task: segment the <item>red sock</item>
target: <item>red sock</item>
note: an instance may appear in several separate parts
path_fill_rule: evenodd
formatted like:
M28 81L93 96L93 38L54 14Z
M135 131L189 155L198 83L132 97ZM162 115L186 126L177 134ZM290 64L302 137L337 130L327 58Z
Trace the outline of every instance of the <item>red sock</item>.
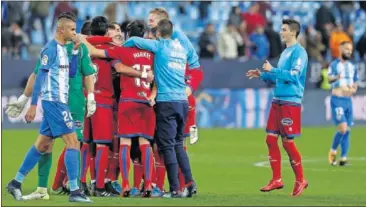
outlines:
M90 169L89 167L90 171L90 177L92 181L95 181L96 179L96 172L95 163L95 159L90 152L89 154L88 152L88 158L90 159L88 159L90 163L89 162Z
M97 151L95 163L97 172L96 187L99 189L104 189L105 181L108 165L108 156L109 148L106 146L97 146Z
M66 149L66 147L65 147L62 152L58 160L57 168L56 173L53 184L52 188L53 190L57 190L60 187L62 187L63 181L66 175L67 174L64 160Z
M118 180L117 179L116 169L118 165L118 153L115 153L111 152L112 155L109 161L108 172L108 176L107 174L108 179L110 179L112 181Z
M132 148L128 145L120 145L120 150L119 154L120 160L119 158L121 172L122 182L122 188L124 189L129 188L129 179L130 161L130 148Z
M281 153L277 142L278 140L279 139L275 136L271 135L267 135L266 142L268 147L269 153L269 159L272 171L272 180L277 180L281 179Z
M156 184L159 189L163 190L164 188L164 183L165 179L166 171L164 164L164 160L163 159L159 154L157 150L154 150L155 161L156 177Z
M145 189L152 189L152 174L154 166L154 162L152 149L150 145L151 144L142 144L144 145L140 145L140 149L141 153L142 163L144 171L144 185Z
M295 145L296 144L292 141L284 141L283 143L283 147L284 147L290 159L290 163L292 167L295 174L296 180L297 181L303 181L303 169L301 161L301 156Z
M134 171L134 187L138 189L140 189L140 185L142 180L143 172L143 167L141 163L136 159L136 161L135 159L133 163Z
M89 144L85 143L83 143L81 150L81 173L80 178L81 182L86 183L86 179L87 173L90 163L90 161L88 159L89 148Z

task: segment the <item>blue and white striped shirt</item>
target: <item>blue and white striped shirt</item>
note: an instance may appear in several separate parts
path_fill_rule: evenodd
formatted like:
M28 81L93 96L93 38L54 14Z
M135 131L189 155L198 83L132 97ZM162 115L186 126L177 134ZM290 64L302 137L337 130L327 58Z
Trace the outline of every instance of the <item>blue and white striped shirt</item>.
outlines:
M60 45L56 40L50 40L41 52L41 65L40 70L47 70L48 72L44 83L41 90L41 100L59 102L67 104L68 100L69 86L69 60L66 48L64 45Z
M337 59L332 61L328 69L328 75L331 77L335 77L339 75L340 75L340 79L335 81L331 84L333 89L336 88L345 87L349 86L350 87L358 81L358 74L357 69L354 64L349 61L345 61L343 62L339 59Z

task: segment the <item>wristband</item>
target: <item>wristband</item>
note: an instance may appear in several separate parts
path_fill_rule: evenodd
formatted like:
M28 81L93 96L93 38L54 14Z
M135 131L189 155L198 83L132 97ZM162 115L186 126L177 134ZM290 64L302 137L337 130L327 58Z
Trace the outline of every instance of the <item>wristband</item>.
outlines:
M94 100L95 98L94 93L89 93L87 96L87 100Z
M22 94L18 99L19 102L27 102L29 98L30 97L25 96L27 95Z
M78 55L79 50L78 49L76 50L73 49L72 51L72 55Z

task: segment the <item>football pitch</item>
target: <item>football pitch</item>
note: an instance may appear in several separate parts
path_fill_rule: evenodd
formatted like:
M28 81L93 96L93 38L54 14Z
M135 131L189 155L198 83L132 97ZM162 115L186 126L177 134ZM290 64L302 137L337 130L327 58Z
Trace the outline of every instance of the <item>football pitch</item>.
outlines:
M3 130L2 135L2 206L9 206L44 206L90 205L101 206L129 206L133 205L152 206L174 205L187 206L193 205L204 206L212 206L216 205L233 206L254 205L267 206L271 205L278 206L316 205L337 206L357 206L366 205L366 135L365 126L354 127L351 133L351 147L349 157L349 163L348 167L330 166L327 160L327 156L334 133L335 128L304 128L302 137L297 139L297 145L302 153L305 176L309 182L309 188L299 197L291 197L294 181L294 176L286 154L281 146L283 165L282 173L285 185L284 189L267 193L260 192L259 188L267 184L272 175L267 160L267 149L264 138L265 134L263 129L248 130L226 129L200 129L199 133L200 139L197 144L188 147L194 177L198 185L198 194L195 198L171 199L151 198L147 199L139 198L92 198L94 204L76 204L67 202L68 197L51 195L50 201L14 201L11 195L5 193L5 185L12 179L19 167L27 150L35 140L38 133L37 130ZM37 186L37 167L27 177L23 185L23 194L31 193ZM50 177L50 187L54 176L58 157L63 146L62 140L57 140L54 148L53 165Z

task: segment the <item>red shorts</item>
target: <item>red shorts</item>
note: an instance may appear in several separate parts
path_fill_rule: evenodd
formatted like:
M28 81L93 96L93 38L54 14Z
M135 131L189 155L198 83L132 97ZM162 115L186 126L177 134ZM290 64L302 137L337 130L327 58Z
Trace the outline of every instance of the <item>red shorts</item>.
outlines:
M97 107L95 113L89 118L85 118L84 125L84 142L88 143L92 141L95 143L100 143L98 144L107 143L111 143L113 138L113 107L108 105L101 105L97 104Z
M195 101L195 97L192 95L188 97L189 108L186 123L184 133L184 137L186 137L190 136L190 127L196 124L196 120Z
M269 133L278 134L284 137L291 138L296 137L301 135L301 105L296 103L274 100L272 103L269 114L267 122L266 132Z
M155 129L156 123L156 118L155 113L153 108L147 104L143 103L131 102L120 102L118 110L118 137L123 138L128 138L143 137L147 139L152 140L154 136Z

